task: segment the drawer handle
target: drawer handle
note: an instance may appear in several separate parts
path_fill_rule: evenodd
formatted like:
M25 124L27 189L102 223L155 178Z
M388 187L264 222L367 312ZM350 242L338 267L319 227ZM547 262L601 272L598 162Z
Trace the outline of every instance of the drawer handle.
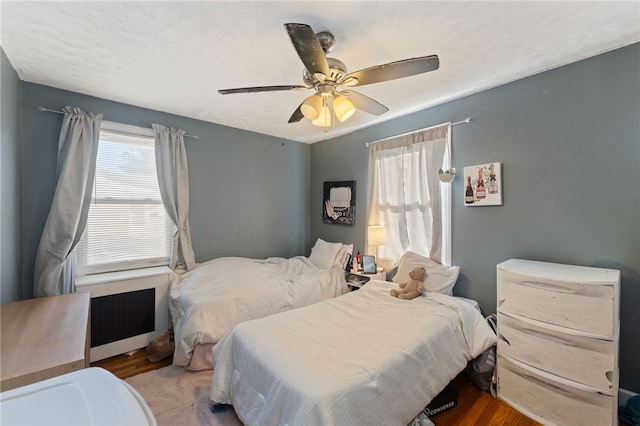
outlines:
M508 345L511 346L510 343L505 336L500 333L498 333L498 338L503 341Z
M524 375L523 377L541 386L551 390L565 395L572 398L576 398L576 395L564 389L549 383L530 375Z
M527 334L540 338L554 342L569 346L575 346L575 343L569 340L564 339L546 334L542 332L526 328L523 328L522 331Z
M575 290L570 289L560 286L551 284L534 282L530 281L523 281L522 284L526 286L544 290L552 291L562 293L566 293L570 294L575 293Z

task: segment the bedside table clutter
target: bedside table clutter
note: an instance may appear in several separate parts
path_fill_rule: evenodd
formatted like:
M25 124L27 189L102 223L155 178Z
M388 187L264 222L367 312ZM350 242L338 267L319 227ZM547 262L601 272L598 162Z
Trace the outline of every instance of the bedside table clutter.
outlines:
M352 290L358 289L364 285L371 280L377 280L386 281L386 271L382 271L371 274L358 273L348 272L345 273L345 279L347 283Z

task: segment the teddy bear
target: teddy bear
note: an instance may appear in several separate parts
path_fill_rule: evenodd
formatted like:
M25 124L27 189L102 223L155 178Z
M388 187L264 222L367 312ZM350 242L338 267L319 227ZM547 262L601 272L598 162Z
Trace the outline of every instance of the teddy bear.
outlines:
M414 267L409 273L410 280L406 282L399 284L401 290L391 289L390 294L401 299L405 299L409 300L414 298L420 295L424 289L423 283L422 281L426 271L424 267Z

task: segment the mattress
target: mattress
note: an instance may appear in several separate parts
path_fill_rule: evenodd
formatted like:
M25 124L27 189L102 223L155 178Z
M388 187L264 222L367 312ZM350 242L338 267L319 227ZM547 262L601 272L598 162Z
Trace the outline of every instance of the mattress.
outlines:
M214 368L210 396L212 403L231 404L244 425L312 424L333 425L406 425L473 359L496 342L495 334L477 309L467 301L444 295L431 293L411 300L398 299L388 294L394 283L372 280L360 290L307 307L240 324L225 336L212 350Z
M0 394L0 423L7 425L139 425L156 425L155 418L143 398L129 385L104 369L91 367L4 392Z
M235 257L218 258L200 265L190 272L174 277L171 284L169 305L174 327L175 347L173 363L193 369L212 368L201 361L190 365L194 349L198 345L213 345L235 325L241 322L308 305L341 295L348 291L343 271L338 268L318 268L304 256L289 258L254 259Z

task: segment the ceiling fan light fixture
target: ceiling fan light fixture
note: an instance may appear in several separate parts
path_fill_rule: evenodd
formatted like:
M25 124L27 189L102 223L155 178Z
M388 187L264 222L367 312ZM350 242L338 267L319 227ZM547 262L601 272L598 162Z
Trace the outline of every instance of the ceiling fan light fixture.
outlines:
M310 25L298 23L288 23L284 25L299 58L304 65L303 76L304 86L298 85L260 86L217 90L221 94L248 93L290 90L314 89L317 93L305 99L301 105L297 107L289 118L288 123L298 123L304 118L309 119L313 125L324 127L325 133L334 122L332 116L342 122L348 120L355 112L356 108L361 111L378 116L387 112L388 108L375 100L352 90L337 91L342 88L368 85L407 77L439 69L439 57L435 55L405 59L374 66L347 73L347 66L338 59L326 56L335 41L335 37L328 30L315 34Z
M332 120L331 116L332 114L330 109L326 102L321 109L318 118L314 120L312 120L312 124L316 126L327 128L331 126L331 120Z
M355 112L356 108L350 100L342 96L336 95L333 102L334 111L338 120L342 122L346 120L352 116Z
M302 114L307 118L311 120L317 120L323 108L323 100L321 96L317 94L314 94L306 99L300 107Z

